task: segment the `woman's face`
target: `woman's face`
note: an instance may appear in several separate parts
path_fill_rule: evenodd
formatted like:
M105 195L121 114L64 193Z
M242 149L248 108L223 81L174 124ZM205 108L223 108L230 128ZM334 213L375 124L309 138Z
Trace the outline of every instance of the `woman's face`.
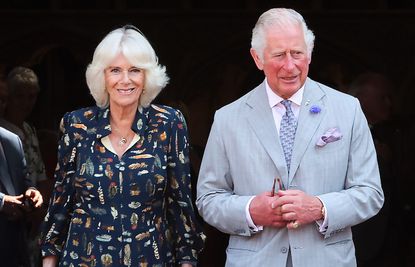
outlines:
M107 91L109 95L109 102L111 107L117 106L123 108L131 106L138 105L139 98L143 90L144 84L145 79L143 70L135 66L131 65L121 52L109 65L104 71L105 81L105 86Z

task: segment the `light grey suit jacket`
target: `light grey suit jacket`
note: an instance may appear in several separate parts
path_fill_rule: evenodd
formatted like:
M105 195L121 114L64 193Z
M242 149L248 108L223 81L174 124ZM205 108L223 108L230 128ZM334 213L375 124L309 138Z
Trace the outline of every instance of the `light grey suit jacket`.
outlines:
M289 176L268 100L264 83L236 101L217 111L203 158L197 185L197 207L206 222L220 230L231 235L227 251L227 259L226 266L285 266L289 247L291 250L293 267L326 267L356 266L355 253L352 238L351 227L375 215L381 208L384 200L380 180L375 149L368 126L357 99L316 82L308 78L306 82L298 122ZM265 191L270 191L274 177L281 177L286 189L299 189L311 195L319 196L325 204L328 218L328 228L325 234L320 233L316 224L309 224L294 230L265 227L263 231L252 235L246 220L245 208L250 198ZM331 127L337 127L344 137L339 140L321 147L316 145L318 139ZM321 107L319 114L310 112L311 105Z

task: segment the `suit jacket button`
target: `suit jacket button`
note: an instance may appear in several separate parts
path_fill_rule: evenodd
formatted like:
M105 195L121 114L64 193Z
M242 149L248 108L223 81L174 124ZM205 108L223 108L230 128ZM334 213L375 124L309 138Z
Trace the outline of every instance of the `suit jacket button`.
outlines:
M285 247L282 247L280 251L283 253L287 253L288 251L289 250Z

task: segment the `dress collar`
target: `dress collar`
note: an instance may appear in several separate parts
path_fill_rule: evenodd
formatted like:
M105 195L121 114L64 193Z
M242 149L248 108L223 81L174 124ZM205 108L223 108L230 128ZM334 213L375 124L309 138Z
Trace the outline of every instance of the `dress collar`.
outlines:
M103 109L99 109L97 116L98 125L97 130L97 137L100 138L108 135L111 133L110 116L110 111L109 107ZM147 127L148 121L149 107L145 108L141 108L137 109L137 111L135 115L135 118L131 127L131 128L136 134L140 136L144 135L145 130Z

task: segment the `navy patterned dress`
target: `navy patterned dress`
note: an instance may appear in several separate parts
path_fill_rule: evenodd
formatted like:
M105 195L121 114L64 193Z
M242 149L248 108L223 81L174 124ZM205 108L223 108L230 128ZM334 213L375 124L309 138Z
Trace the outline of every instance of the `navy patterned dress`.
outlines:
M170 107L154 105L137 112L132 128L139 138L120 158L104 146L100 139L111 134L109 110L96 107L82 109L66 114L61 123L62 136L58 150L58 163L55 174L56 182L48 213L42 227L41 247L43 256L54 255L58 256L60 266L174 266L179 263L187 262L195 264L197 260L197 254L202 250L205 237L196 221L191 199L191 192L189 162L189 147L186 124L181 113Z

